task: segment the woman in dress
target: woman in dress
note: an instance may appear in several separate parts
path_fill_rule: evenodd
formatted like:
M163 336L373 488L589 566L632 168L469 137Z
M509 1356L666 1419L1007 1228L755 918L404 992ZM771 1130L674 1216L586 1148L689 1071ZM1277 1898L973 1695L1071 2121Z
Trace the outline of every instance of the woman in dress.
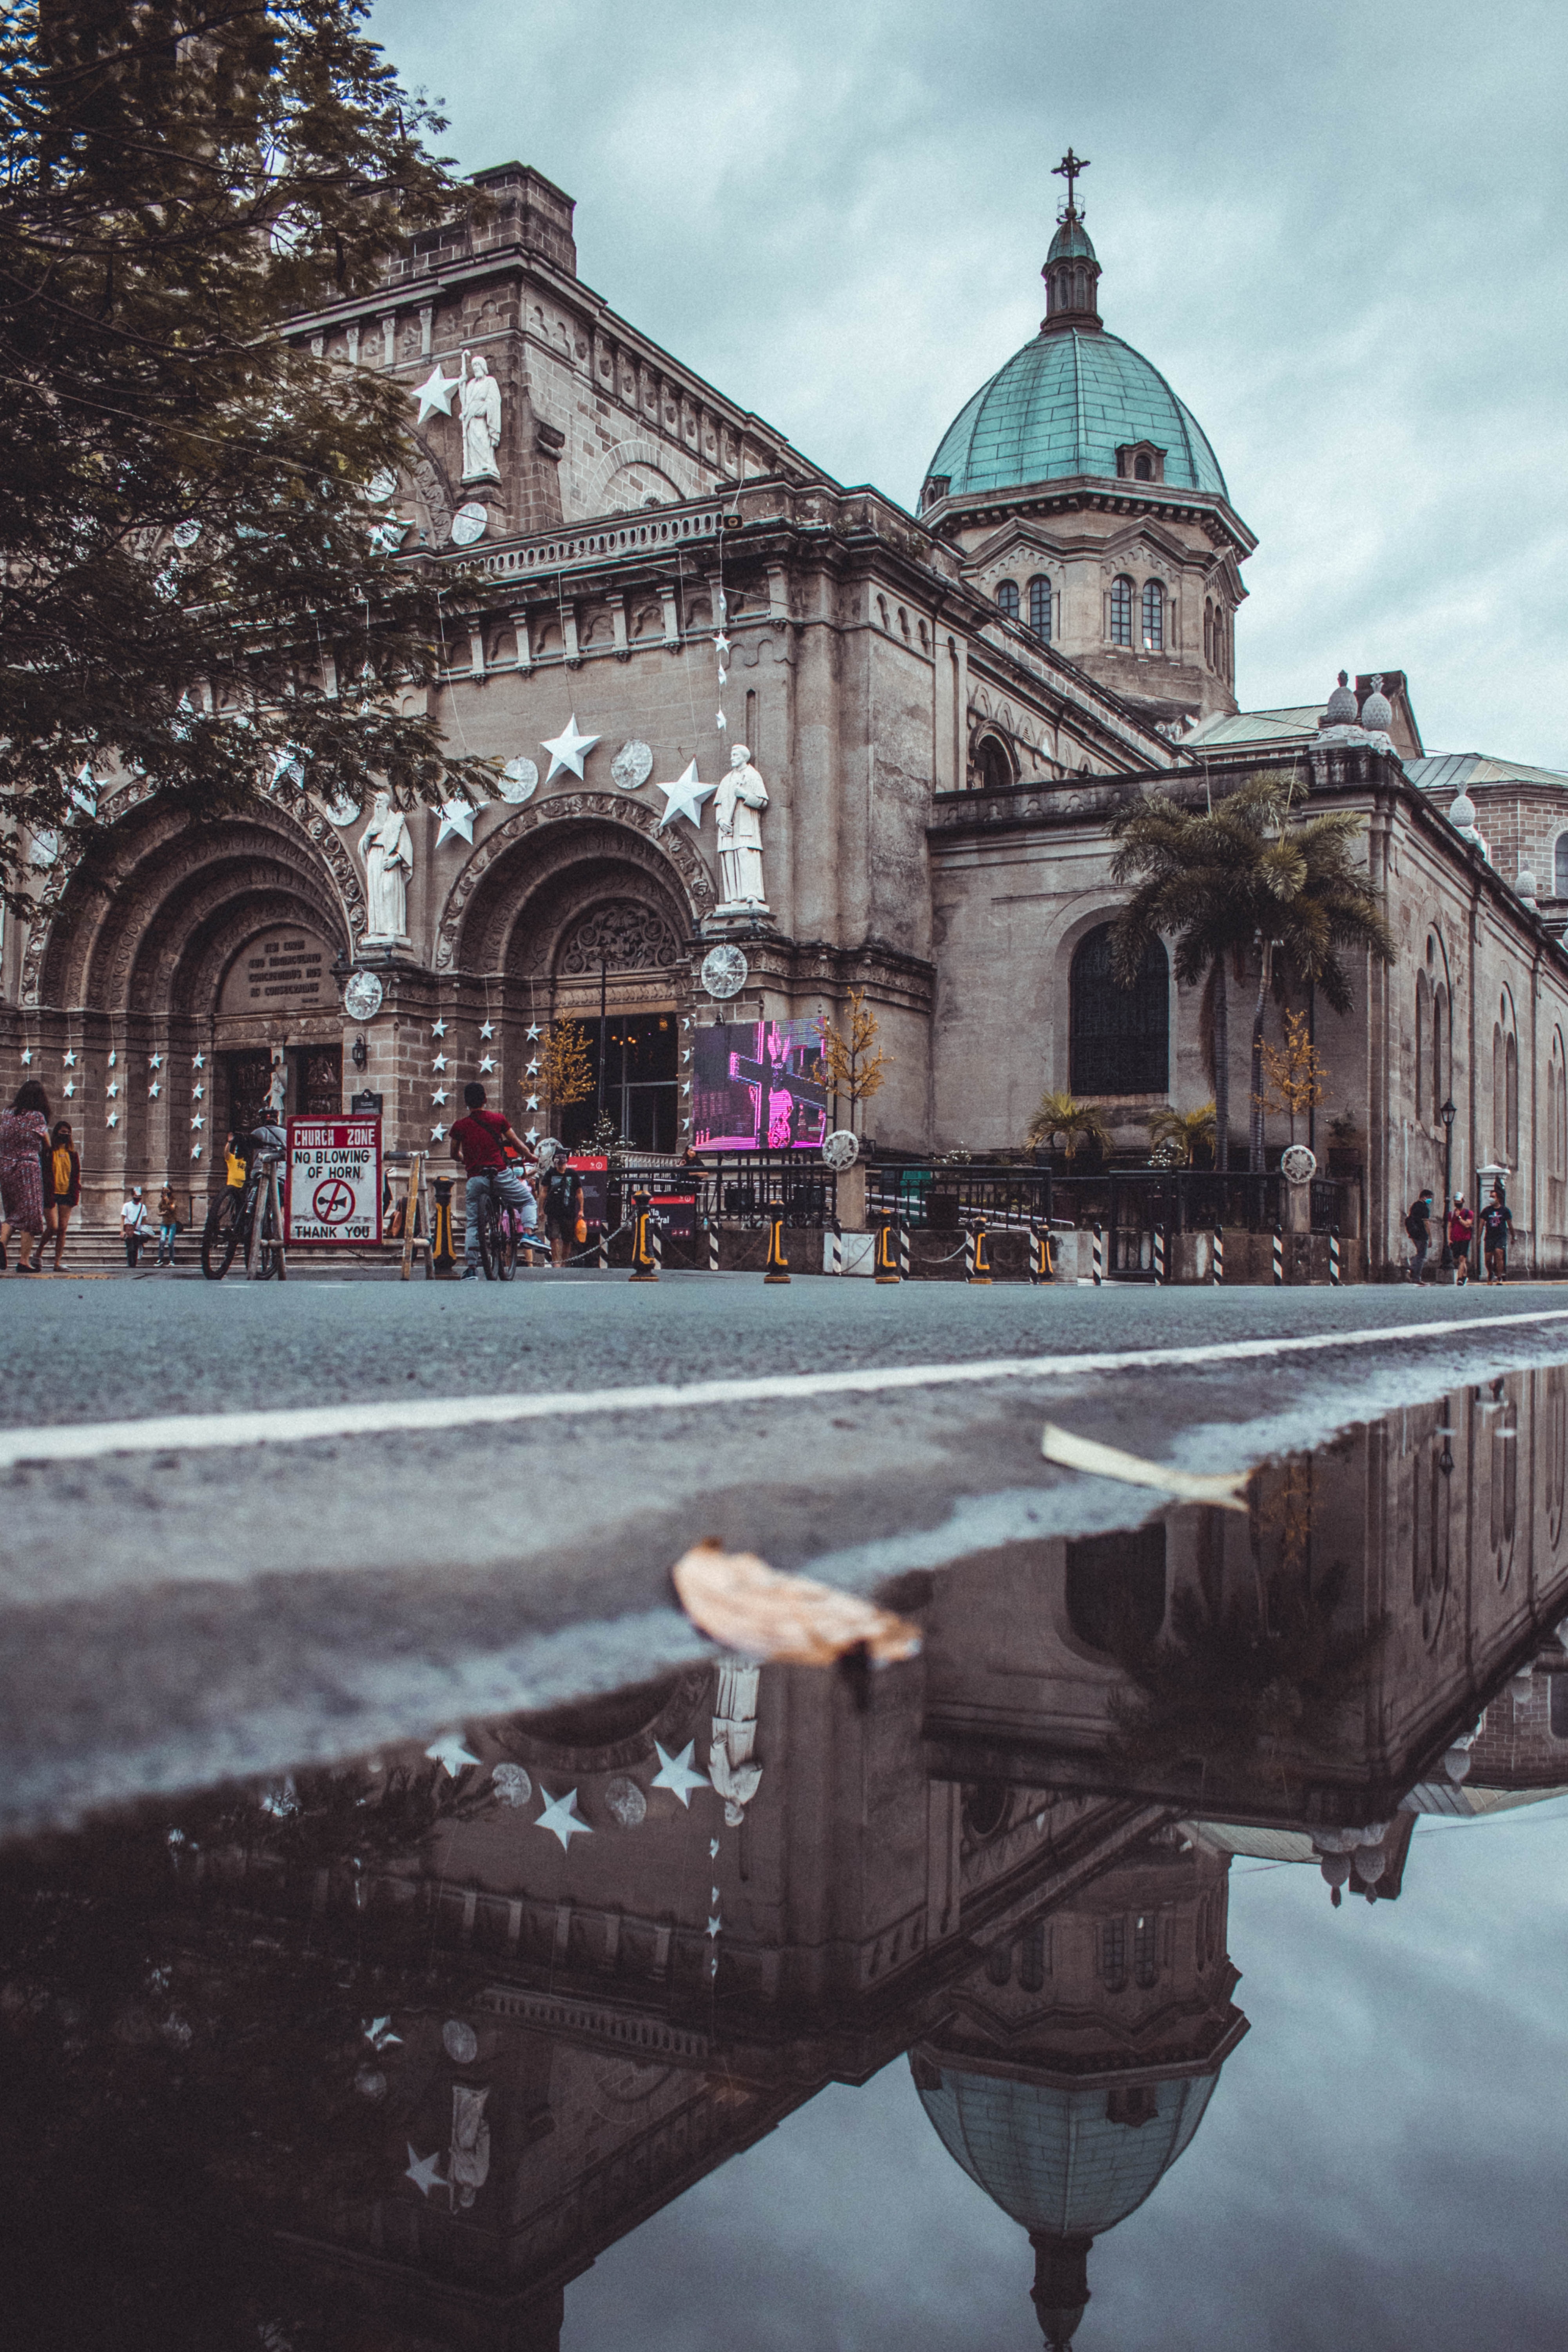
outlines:
M54 1126L51 1136L48 1166L49 1181L48 1227L54 1235L54 1272L61 1271L66 1237L71 1215L80 1198L80 1164L69 1123L62 1119Z
M36 1274L41 1270L33 1255L36 1242L40 1255L46 1224L44 1199L44 1167L49 1153L49 1111L46 1093L37 1080L26 1080L17 1091L9 1112L0 1116L0 1251L16 1227L19 1237L17 1273Z

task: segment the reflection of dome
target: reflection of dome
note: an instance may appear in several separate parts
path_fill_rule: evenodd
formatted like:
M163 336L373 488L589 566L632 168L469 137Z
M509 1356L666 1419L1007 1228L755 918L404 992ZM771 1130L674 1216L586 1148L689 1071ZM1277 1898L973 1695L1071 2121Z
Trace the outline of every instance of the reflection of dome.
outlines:
M1123 2094L1134 2120L1110 2121L1117 2095L1103 2087L1070 2089L942 2067L939 2088L920 2091L923 2106L949 2151L985 2192L1025 2228L1060 2236L1098 2236L1140 2206L1192 2139L1217 2079L1212 2073L1137 2086L1138 2105Z

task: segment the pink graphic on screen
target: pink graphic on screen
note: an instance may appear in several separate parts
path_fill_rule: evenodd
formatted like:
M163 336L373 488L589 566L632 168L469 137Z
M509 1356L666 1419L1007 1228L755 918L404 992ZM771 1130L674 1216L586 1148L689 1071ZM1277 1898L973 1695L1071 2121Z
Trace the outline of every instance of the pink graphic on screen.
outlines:
M693 1139L696 1148L717 1150L818 1149L827 1127L827 1090L811 1073L820 1055L820 1032L816 1021L713 1024L695 1031Z

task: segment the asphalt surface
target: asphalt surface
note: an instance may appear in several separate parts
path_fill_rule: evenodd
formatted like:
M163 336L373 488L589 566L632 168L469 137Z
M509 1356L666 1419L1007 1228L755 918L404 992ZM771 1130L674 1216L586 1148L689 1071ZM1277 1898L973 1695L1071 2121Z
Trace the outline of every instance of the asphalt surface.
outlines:
M804 1279L769 1290L754 1276L668 1276L656 1286L587 1274L490 1285L21 1281L0 1285L11 1426L521 1391L569 1401L552 1420L22 1464L0 1475L0 1828L67 1819L115 1800L359 1750L382 1739L604 1687L703 1652L672 1600L669 1566L703 1534L863 1590L908 1570L950 1565L995 1544L1136 1524L1159 1497L1047 1465L1038 1453L1043 1419L1190 1469L1235 1469L1361 1419L1517 1365L1568 1360L1568 1288L1087 1291ZM571 1397L614 1388L1174 1347L1209 1349L1204 1362L821 1397L730 1398L660 1411L571 1412ZM1411 1324L1422 1336L1238 1362L1237 1341L1394 1330ZM1564 1321L1483 1327L1546 1311Z

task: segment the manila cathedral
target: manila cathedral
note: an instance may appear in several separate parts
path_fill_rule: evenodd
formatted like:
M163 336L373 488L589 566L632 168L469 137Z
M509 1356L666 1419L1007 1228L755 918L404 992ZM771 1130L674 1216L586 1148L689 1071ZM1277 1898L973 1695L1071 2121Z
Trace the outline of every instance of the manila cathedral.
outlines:
M1147 1166L1151 1117L1214 1099L1215 1030L1155 939L1131 987L1112 976L1109 928L1129 890L1112 876L1111 819L1132 793L1157 792L1202 810L1260 772L1288 772L1307 813L1350 811L1395 945L1391 964L1356 951L1349 1009L1302 1000L1325 1084L1300 1132L1270 1113L1267 1155L1302 1137L1335 1179L1351 1274L1397 1275L1413 1195L1505 1170L1521 1269L1568 1266L1568 777L1479 751L1426 751L1397 646L1348 647L1342 678L1303 677L1297 708L1241 711L1234 685L1251 535L1205 430L1153 363L1116 335L1115 256L1096 254L1068 150L1038 330L1015 354L975 351L976 388L904 495L841 484L605 304L578 276L573 201L531 167L508 163L474 174L485 205L389 257L380 294L287 321L288 337L333 368L383 371L407 390L408 464L371 484L376 543L426 570L440 626L441 672L418 696L456 747L495 763L494 798L399 808L377 786L327 805L296 762L244 814L195 823L133 776L105 791L112 887L89 889L55 838L32 842L29 919L7 919L0 963L0 1080L38 1077L81 1147L84 1226L107 1231L129 1184L180 1189L199 1223L231 1125L380 1100L385 1149L440 1155L469 1079L536 1136L550 1115L536 1046L548 1024L582 1021L598 1097L627 1145L651 1154L818 1144L829 1121L806 1047L860 1001L887 1057L885 1084L858 1117L868 1159L1025 1156L1028 1122L1047 1090L1098 1107L1108 1165ZM1227 1052L1233 1168L1245 1159L1257 955L1232 985ZM755 1041L716 1062L703 1032Z

